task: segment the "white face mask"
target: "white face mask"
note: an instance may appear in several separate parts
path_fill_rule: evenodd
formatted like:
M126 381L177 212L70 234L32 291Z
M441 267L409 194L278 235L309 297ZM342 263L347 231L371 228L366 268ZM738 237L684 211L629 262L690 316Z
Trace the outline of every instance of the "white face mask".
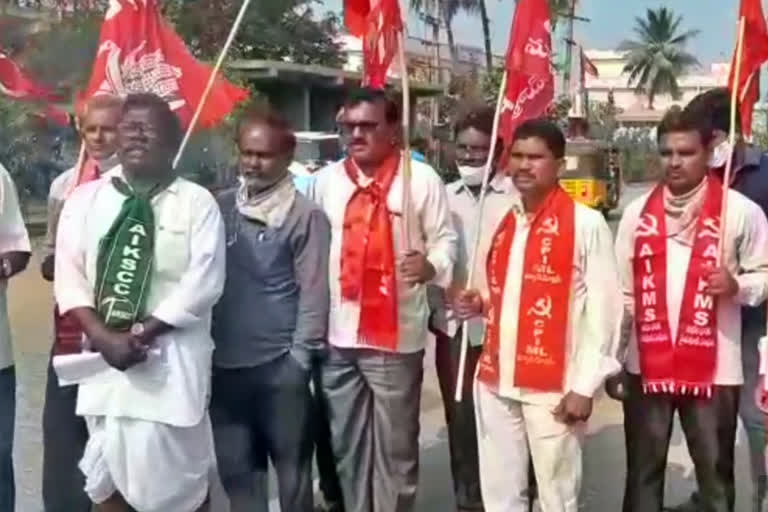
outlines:
M709 160L709 166L712 168L719 168L725 166L728 158L732 151L732 149L728 140L724 140L714 148Z
M484 165L475 167L476 166L468 166L458 165L458 171L462 179L467 186L478 186L482 185L483 178L485 167Z

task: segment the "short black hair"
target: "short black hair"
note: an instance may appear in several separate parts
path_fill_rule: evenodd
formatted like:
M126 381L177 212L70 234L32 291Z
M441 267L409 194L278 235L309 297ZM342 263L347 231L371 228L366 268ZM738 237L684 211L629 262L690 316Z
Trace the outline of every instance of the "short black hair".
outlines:
M343 105L345 109L351 108L363 103L370 103L375 104L380 103L385 106L385 119L387 123L392 124L400 123L401 117L400 105L386 91L367 87L362 87L350 91Z
M473 108L461 116L456 122L454 128L454 136L456 137L460 133L471 128L486 134L490 137L493 132L495 117L495 109L489 106L484 105L479 107Z
M294 152L297 143L295 135L290 125L281 113L268 104L260 104L252 107L243 114L238 121L236 133L237 137L236 143L239 144L239 140L245 128L252 125L261 125L266 126L280 133L282 147L287 151Z
M730 115L731 95L729 90L724 87L709 90L700 94L693 98L684 109L690 112L697 117L708 118L710 124L713 130L719 130L728 133L730 130ZM736 111L736 131L740 131L741 124L739 108Z
M171 109L167 102L158 95L150 93L137 93L128 95L123 102L122 111L123 117L129 110L140 109L150 109L156 114L161 124L161 132L166 141L168 142L169 148L177 148L181 143L183 137L183 133L180 120L177 116Z
M555 158L560 159L564 157L565 153L566 140L562 131L558 125L549 119L541 118L524 121L516 130L513 136L512 143L521 140L532 138L539 138L544 142Z
M667 112L662 119L657 129L657 142L660 142L662 137L670 133L691 132L695 132L699 134L702 145L706 146L711 142L713 135L711 120L707 117L696 111L688 109L682 109L679 107L672 107Z

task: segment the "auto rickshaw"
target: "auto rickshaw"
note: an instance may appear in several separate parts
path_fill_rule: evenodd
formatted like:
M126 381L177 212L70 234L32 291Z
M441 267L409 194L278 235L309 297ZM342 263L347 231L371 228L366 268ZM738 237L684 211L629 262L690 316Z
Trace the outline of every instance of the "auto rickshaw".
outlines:
M566 145L565 166L560 177L560 183L563 188L574 200L607 214L611 210L618 206L621 190L621 174L618 162L618 152L611 144L601 141L582 138L568 140Z

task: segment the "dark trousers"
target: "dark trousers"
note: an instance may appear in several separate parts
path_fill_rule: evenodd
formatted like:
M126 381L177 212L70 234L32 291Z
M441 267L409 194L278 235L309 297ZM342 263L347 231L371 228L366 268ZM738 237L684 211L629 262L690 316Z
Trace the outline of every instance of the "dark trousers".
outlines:
M15 415L15 394L16 388L14 366L0 370L0 512L14 512L15 500L15 486L12 454L13 450Z
M643 394L641 377L629 374L627 381L628 398L623 402L627 460L627 472L623 512L658 512L662 511L665 473L675 410L679 413L681 423L695 469L698 487L702 498L701 512L733 512L735 499L734 472L734 450L740 390L738 386L714 386L712 398L696 398L688 396L678 396Z
M313 504L312 487L312 456L314 443L311 421L313 404L309 386L310 374L288 353L276 360L256 367L237 369L214 369L210 411L213 427L219 473L224 487L230 499L232 512L252 512L254 505L264 501L266 489L255 487L254 482L267 482L268 458L276 470L281 511L311 512Z
M322 390L322 376L321 369L318 365L313 368L312 375L314 408L313 420L316 461L319 475L319 486L327 505L334 510L341 512L343 508L343 498L331 443L331 433L328 415L328 405Z
M451 468L457 507L462 510L483 510L480 483L478 459L478 450L473 395L473 385L475 369L482 351L482 346L477 347L469 346L467 352L463 386L463 401L458 404L455 400L455 388L458 371L461 343L461 330L452 338L439 331L432 331L436 336L435 364L441 393L443 401L448 434Z
M759 373L760 357L758 349L759 340L765 331L765 325L744 325L742 335L742 360L744 376L744 384L741 389L739 413L748 437L751 471L753 483L753 505L752 510L760 510L766 494L766 481L765 452L768 433L766 427L767 418L765 413L758 408L755 396L761 381Z
M87 426L83 418L76 415L76 407L78 386L60 387L51 360L49 362L43 414L43 476L42 489L44 508L46 512L90 512L92 503L84 490L85 479L78 466L83 454L88 438Z

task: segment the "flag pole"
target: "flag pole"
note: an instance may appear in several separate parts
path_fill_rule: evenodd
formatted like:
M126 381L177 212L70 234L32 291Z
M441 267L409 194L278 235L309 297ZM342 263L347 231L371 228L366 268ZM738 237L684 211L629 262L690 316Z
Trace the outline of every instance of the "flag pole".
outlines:
M411 164L410 119L411 108L410 101L410 91L406 57L405 50L405 39L404 35L405 25L403 22L403 30L398 33L399 56L401 67L402 109L403 154L403 177L402 213L405 251L408 252L412 249L411 240L411 224L412 220L411 205L411 177L412 173Z
M745 17L741 16L739 20L738 36L735 55L735 69L733 75L734 79L731 93L729 143L731 150L729 153L724 173L722 186L723 190L720 217L720 232L718 248L717 263L718 267L722 265L724 261L727 206L728 192L730 188L730 183L733 163L733 159L736 137L736 114L738 106L739 94L739 83L742 61L743 45L745 30Z
M467 280L465 290L471 289L474 277L476 264L479 254L479 242L481 235L483 213L491 171L494 161L498 139L499 121L506 91L507 71L505 71L502 76L494 117L489 154L485 166L478 209L475 221L475 229L472 244L472 250ZM463 402L464 377L466 366L466 359L469 341L468 334L468 322L464 321L462 325L462 335L458 370L456 379L455 402Z
M192 133L195 129L205 104L212 89L218 74L239 29L251 0L243 0L243 2L215 65L212 70L205 88L179 148L173 162L173 169L177 166L190 139Z

